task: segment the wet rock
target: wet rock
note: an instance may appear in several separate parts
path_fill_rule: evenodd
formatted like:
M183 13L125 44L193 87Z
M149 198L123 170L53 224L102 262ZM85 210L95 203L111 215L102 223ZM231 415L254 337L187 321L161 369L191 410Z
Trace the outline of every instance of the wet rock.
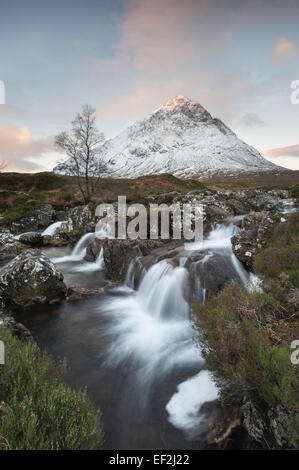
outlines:
M28 232L19 236L19 242L24 243L22 244L28 245L33 247L40 246L43 244L43 238L40 232Z
M138 239L134 240L128 239L124 240L114 239L105 239L103 243L105 270L107 276L112 279L122 281L125 279L131 261L138 257L142 257L147 255L156 247L163 245L163 242L152 240L142 240Z
M104 293L104 288L94 289L89 289L76 286L72 286L68 289L67 296L67 300L70 301L77 301L93 295L98 295Z
M56 268L49 258L48 258L38 250L28 250L18 256L7 265L0 271L0 294L4 300L5 304L15 307L29 307L36 304L50 303L51 304L59 301L65 298L67 289L63 281L63 275Z
M193 275L199 278L201 287L205 289L207 295L212 294L217 294L225 285L233 280L240 283L240 279L235 270L231 262L231 258L218 253L214 253L212 254L208 254L195 264L195 269L190 268Z
M70 301L78 301L94 295L99 295L107 293L110 289L115 287L120 284L118 283L120 282L112 282L98 289L91 289L83 288L79 286L72 286L68 289L67 296L67 300Z
M24 251L26 248L23 244L16 240L12 234L5 232L4 233L0 233L0 260L7 260L11 259L15 257Z
M167 259L178 257L178 256L183 250L183 246L179 246L175 248L159 255L157 260L158 262L164 259L169 260Z
M89 244L86 248L86 254L84 258L86 261L93 262L98 258L98 254L99 255L102 248L103 243L103 239L98 239L100 238L95 237Z

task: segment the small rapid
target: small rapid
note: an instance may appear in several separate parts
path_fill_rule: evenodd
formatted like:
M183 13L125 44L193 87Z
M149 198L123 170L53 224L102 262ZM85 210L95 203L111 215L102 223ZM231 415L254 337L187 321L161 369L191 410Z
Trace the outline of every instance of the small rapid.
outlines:
M55 222L49 226L43 231L41 235L44 236L53 236L58 228L60 228L63 223L66 223L66 221L57 221L59 222Z
M175 268L163 260L151 267L144 275L137 290L132 289L128 292L107 299L99 313L109 319L108 326L108 332L112 339L105 363L112 367L131 362L131 372L142 391L143 398L152 383L164 377L177 367L199 366L203 362L198 348L195 344L193 331L190 321L190 308L184 294L189 278L188 271L182 267Z
M76 244L72 251L70 255L59 257L52 258L53 263L61 263L72 262L81 261L84 259L86 252L86 248L91 241L95 238L95 233L85 233Z

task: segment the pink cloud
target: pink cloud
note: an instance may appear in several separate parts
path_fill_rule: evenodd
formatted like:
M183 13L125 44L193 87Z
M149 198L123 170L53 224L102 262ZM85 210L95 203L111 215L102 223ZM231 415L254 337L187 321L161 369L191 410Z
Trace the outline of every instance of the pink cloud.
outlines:
M294 43L285 37L282 37L279 41L274 50L272 57L273 61L278 62L280 62L296 54L296 48Z
M295 157L299 157L299 144L295 144L295 145L270 149L263 152L263 156L267 157L272 158L283 156Z
M137 119L143 117L179 94L185 95L195 99L204 100L204 104L213 102L215 98L213 90L204 84L203 80L196 79L180 79L168 81L163 84L159 83L150 84L138 87L132 92L113 101L109 101L101 107L101 112L100 116L106 119L121 118Z
M143 72L154 74L176 71L179 66L184 67L189 64L208 54L210 50L224 43L230 36L230 32L225 31L220 34L211 36L205 16L210 13L213 1L183 0L124 0L125 10L120 26L121 37L113 59L108 58L97 58L92 60L92 64L99 68L108 67L112 72L129 64L135 68L137 72ZM204 38L202 42L199 37ZM207 41L206 34L209 38Z
M30 161L31 158L40 156L45 152L53 150L53 137L34 139L27 127L19 127L8 123L0 122L0 160L5 160L8 164L6 171L32 171L45 168L38 162Z

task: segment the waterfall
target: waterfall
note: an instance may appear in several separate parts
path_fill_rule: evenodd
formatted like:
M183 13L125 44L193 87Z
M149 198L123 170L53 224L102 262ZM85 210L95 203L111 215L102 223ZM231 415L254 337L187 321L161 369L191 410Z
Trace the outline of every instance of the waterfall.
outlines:
M199 243L194 243L193 248L194 251L208 249L227 249L225 248L231 249L231 237L237 234L240 230L235 224L231 223L227 225L214 223L212 226L212 230L209 233L206 239Z
M80 265L73 268L73 272L82 272L91 273L97 271L102 270L104 266L103 248L101 248L101 250L95 262L89 262L85 261Z
M108 322L107 331L111 338L111 343L105 363L111 367L127 364L130 360L135 383L142 388L142 395L144 402L147 390L155 380L179 366L185 367L202 364L200 352L194 341L194 333L189 318L190 312L188 303L184 297L184 290L189 277L188 271L182 267L174 267L163 260L151 267L144 275L137 291L131 290L125 294L111 297L102 304L98 314L106 316Z
M183 296L183 290L188 278L188 273L186 269L182 267L175 268L164 260L163 261L151 267L141 282L137 295L138 300L145 310L149 312L154 316L162 320L169 317L174 319L177 315L182 318L188 318L189 312L189 307L187 302Z
M125 285L121 288L134 289L136 286L137 281L138 283L139 278L142 278L145 274L146 271L138 257L135 258L135 259L131 261L127 272L124 284Z
M64 223L66 223L66 221L59 221L54 223L53 223L44 230L41 235L44 236L53 236L57 228L58 228Z
M53 258L52 261L55 263L59 263L70 262L79 261L83 260L86 253L86 248L89 243L95 238L95 233L87 233L82 236L75 246L71 254L66 256Z

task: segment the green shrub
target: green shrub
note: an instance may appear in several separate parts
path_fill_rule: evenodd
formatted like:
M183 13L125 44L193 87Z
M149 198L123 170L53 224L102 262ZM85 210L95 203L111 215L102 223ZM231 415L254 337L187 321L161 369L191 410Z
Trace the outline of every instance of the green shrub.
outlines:
M275 228L266 248L255 256L254 265L255 270L258 274L262 274L264 277L276 280L283 272L286 276L281 276L280 284L282 285L287 278L294 286L299 287L299 213L295 213L290 216L286 222L278 224Z
M57 367L47 354L39 352L37 346L31 343L26 344L15 338L7 328L0 326L0 338L5 344L5 354L6 364L0 366L0 449L19 450L23 449L30 450L91 449L100 447L103 435L99 411L96 411L84 392L74 391L62 382L65 369L65 363L61 363Z
M249 396L262 412L278 405L282 406L286 413L291 417L298 413L297 397L298 389L298 379L295 368L290 361L290 351L289 346L272 342L267 332L267 324L266 319L273 307L277 308L277 301L267 294L249 293L235 283L225 287L218 297L210 300L196 309L196 325L200 332L200 343L208 368L212 371L223 400L228 403L240 403L244 396ZM299 425L288 435L290 421L286 420L284 432L286 438L292 445L292 439L299 434Z

